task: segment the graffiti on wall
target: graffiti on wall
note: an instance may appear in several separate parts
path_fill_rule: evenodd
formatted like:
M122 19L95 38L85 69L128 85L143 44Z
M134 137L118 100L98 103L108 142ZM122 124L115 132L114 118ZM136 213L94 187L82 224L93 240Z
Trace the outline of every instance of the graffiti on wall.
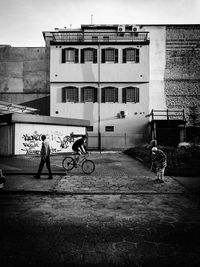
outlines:
M50 135L48 134L46 135L47 141L48 141L50 145L51 153L66 152L67 148L69 148L74 142L77 137L73 132L68 135L61 136L58 132L56 133L51 133ZM40 152L42 140L41 139L42 133L38 133L36 130L33 134L26 134L28 133L23 134L22 138L23 142L23 148L20 149L25 152L27 154L39 154Z
M16 138L17 143L15 147L16 154L40 154L40 153L42 142L41 138L44 133L46 136L46 138L50 145L51 153L60 153L71 152L72 150L72 144L85 133L85 132L84 128L80 130L80 127L76 129L77 128L59 126L55 127L54 126L44 127L45 126L41 127L43 128L37 127L39 129L33 129L26 127L23 128L19 126L19 129L16 130L17 134Z

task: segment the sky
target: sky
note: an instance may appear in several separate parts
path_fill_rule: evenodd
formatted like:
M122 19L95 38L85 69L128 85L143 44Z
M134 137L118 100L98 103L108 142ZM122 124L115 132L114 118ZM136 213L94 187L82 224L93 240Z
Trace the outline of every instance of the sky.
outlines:
M54 31L55 28L79 28L83 24L170 24L200 24L200 0L0 0L0 45L10 45L14 47L44 47L45 43L42 33L44 31Z

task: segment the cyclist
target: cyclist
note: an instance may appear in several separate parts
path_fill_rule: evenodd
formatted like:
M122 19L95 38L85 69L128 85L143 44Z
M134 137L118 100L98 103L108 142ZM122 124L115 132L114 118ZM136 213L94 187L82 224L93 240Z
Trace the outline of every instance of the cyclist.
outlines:
M85 135L80 138L81 139L76 140L72 146L73 151L76 152L77 157L76 158L77 165L79 162L80 156L85 154L87 153L86 144L87 137Z

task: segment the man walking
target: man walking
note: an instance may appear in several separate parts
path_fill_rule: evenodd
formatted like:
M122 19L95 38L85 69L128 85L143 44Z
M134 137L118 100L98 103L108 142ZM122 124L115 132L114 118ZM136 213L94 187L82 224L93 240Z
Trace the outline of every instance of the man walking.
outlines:
M49 172L49 176L48 179L52 179L53 178L52 175L50 164L50 149L49 144L46 140L46 136L44 135L42 135L41 140L42 138L42 143L41 150L40 155L41 153L41 159L37 174L33 176L35 177L33 178L35 178L39 179L43 168L45 163L46 163L46 166Z

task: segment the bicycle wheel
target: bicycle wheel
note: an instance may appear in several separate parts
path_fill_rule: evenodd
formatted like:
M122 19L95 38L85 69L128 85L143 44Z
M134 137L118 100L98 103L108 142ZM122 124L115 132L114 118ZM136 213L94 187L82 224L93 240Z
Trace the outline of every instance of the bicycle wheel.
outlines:
M95 169L95 165L93 161L91 160L85 160L82 164L81 166L82 170L85 174L91 174Z
M68 156L69 157L65 157L62 162L62 165L64 169L68 171L73 169L74 165L74 159L73 158Z

